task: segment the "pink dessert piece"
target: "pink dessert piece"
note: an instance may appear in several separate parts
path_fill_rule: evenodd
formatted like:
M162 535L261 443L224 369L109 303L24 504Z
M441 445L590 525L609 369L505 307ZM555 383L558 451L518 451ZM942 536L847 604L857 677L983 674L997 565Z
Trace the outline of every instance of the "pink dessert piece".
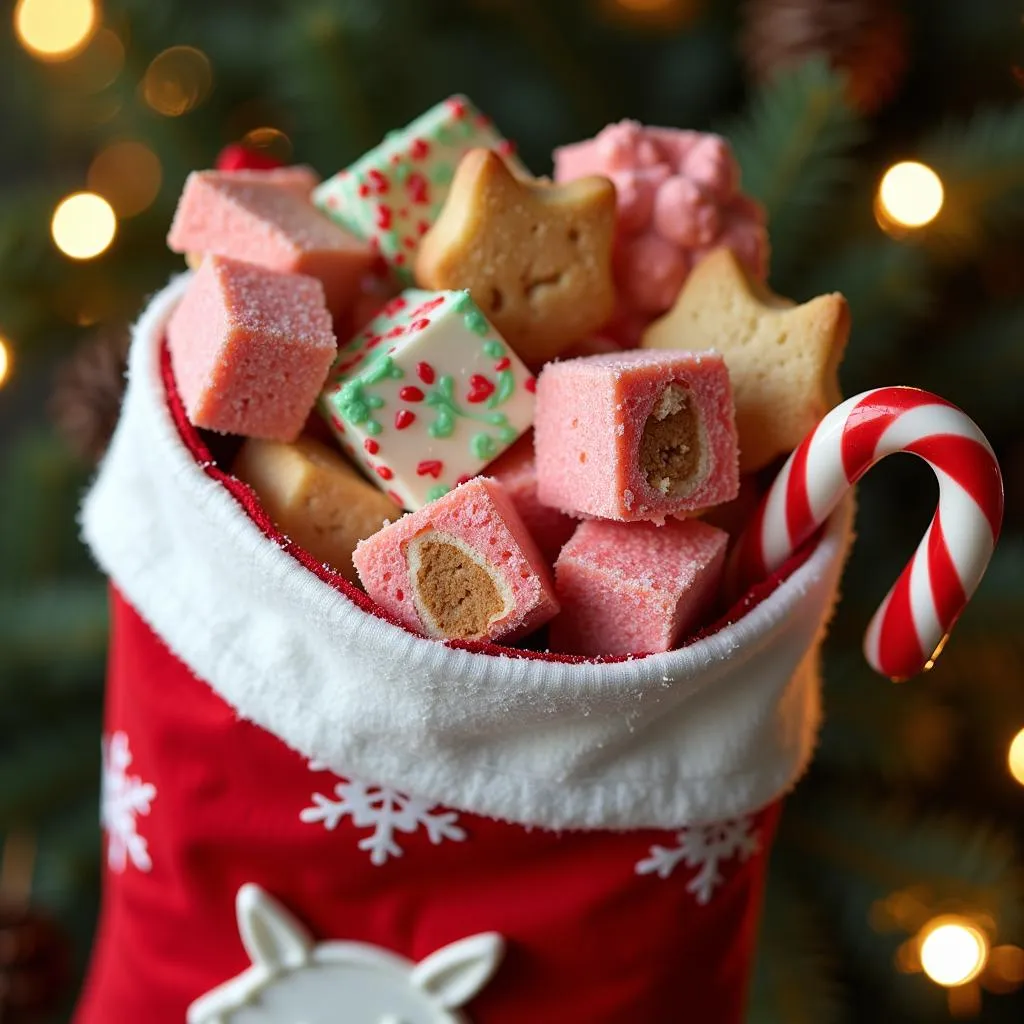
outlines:
M555 567L557 596L562 609L551 625L550 646L555 651L592 656L640 655L671 650L686 633L708 618L715 608L724 565L728 534L698 520L671 521L660 527L647 523L621 523L593 520L582 523L560 553Z
M309 165L290 165L266 169L255 169L247 168L230 171L224 170L203 172L209 175L222 175L231 180L271 184L291 190L304 199L309 199L313 190L321 181L320 175Z
M755 278L765 278L769 243L761 206L738 191L739 170L728 142L718 135L676 129L647 127L630 120L607 126L595 138L559 148L554 152L555 180L561 182L596 174L610 177L617 191L617 223L613 266L618 294L617 321L626 326L638 317L644 323L670 308L694 265L715 248L725 245L733 249ZM625 333L621 339L628 344L632 333Z
M312 408L336 355L336 341L322 286L315 278L278 272L215 255L204 260L168 323L167 338L175 379L189 419L194 425L216 431L285 442L296 440Z
M553 564L560 550L575 530L578 522L557 509L540 502L537 493L537 476L532 434L523 437L487 467L487 473L501 483L548 564Z
M359 543L352 558L360 579L370 597L409 628L431 638L509 640L529 634L555 616L559 608L547 565L507 493L498 481L481 477L467 482L415 512L407 515Z
M358 293L361 280L374 264L374 256L369 247L320 213L309 199L310 172L302 168L286 168L270 171L194 172L187 179L168 238L168 245L174 252L216 254L251 262L270 269L316 277L321 281L331 313L338 318L346 313Z
M723 357L714 351L692 352L640 350L549 363L538 377L534 426L539 501L568 513L616 520L664 522L665 517L684 514L729 501L737 495L739 485L738 448L731 388Z

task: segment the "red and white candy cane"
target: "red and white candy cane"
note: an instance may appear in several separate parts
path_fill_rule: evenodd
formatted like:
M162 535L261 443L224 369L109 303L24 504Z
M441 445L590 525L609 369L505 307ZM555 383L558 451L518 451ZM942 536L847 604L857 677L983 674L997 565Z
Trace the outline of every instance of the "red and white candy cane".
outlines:
M916 552L874 615L865 636L864 655L875 670L894 679L903 679L931 666L952 627L983 576L999 533L1003 511L1003 487L1000 471L990 445L976 424L958 408L931 393L908 387L889 387L864 392L835 407L794 451L772 485L737 546L733 569L735 582L744 587L772 573L826 520L848 491L869 468L891 453L908 452L923 458L933 468L939 483L938 508Z

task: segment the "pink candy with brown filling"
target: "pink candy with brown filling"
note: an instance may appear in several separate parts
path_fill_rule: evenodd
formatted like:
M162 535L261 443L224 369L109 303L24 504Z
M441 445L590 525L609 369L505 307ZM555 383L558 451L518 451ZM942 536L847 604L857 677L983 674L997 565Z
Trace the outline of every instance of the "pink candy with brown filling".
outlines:
M413 631L439 639L513 639L528 634L551 619L559 609L545 561L500 483L480 477L460 486L359 543L352 558L363 586L374 601Z
M190 421L198 426L221 432L287 442L295 440L306 421L335 356L336 342L321 283L314 278L277 272L216 255L205 260L167 324L167 339L176 383Z
M735 498L739 487L738 452L731 388L723 358L715 352L629 351L547 364L538 379L535 415L535 443L539 501L569 513L623 521L664 522L665 518L712 506Z
M646 523L619 523L595 520L582 523L560 554L556 564L556 591L562 610L552 624L550 638L552 650L591 656L637 655L672 650L681 636L713 612L724 563L728 534L697 520L672 521L661 527Z

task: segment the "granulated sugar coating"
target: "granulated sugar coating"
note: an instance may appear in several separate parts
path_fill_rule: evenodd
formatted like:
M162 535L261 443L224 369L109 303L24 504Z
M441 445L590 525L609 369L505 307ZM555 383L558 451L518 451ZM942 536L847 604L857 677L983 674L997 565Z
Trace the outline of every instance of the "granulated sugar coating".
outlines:
M306 274L318 278L323 284L328 306L336 317L343 315L355 299L361 277L372 267L373 255L368 246L321 214L311 203L307 187L310 173L280 170L265 172L195 172L188 177L167 241L173 251L185 253L211 253L244 260L278 271Z
M666 517L715 505L735 498L739 485L737 440L730 383L723 359L716 352L634 351L549 363L538 378L535 418L535 442L539 501L567 512L623 521L664 522Z
M526 635L550 620L559 610L545 561L500 483L488 478L475 478L378 532L357 546L353 558L360 579L370 597L409 628L432 638L509 640Z
M204 261L167 325L168 346L178 389L191 423L211 430L273 440L292 441L299 435L335 357L336 342L320 282L311 277L280 273L216 255Z
M644 523L629 524L595 520L582 523L560 553L556 566L556 591L562 610L552 624L550 642L555 651L593 656L634 655L667 651L676 646L678 639L712 611L722 574L728 534L697 520L671 521L660 527Z
M553 564L562 546L574 532L577 522L559 510L540 502L537 493L537 477L532 432L518 441L487 468L488 475L500 481L548 563Z

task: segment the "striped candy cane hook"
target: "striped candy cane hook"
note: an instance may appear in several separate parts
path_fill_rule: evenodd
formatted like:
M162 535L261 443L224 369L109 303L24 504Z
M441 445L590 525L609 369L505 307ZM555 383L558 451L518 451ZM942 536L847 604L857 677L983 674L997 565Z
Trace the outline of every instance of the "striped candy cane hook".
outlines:
M959 409L933 394L910 387L888 387L865 392L835 407L789 457L738 543L731 571L741 589L773 572L826 520L852 486L874 464L894 452L908 452L923 458L935 472L939 485L938 507L918 548L871 620L864 641L865 657L875 670L894 679L904 679L932 666L950 630L983 576L1000 530L1003 511L1003 482L992 448L976 424Z

